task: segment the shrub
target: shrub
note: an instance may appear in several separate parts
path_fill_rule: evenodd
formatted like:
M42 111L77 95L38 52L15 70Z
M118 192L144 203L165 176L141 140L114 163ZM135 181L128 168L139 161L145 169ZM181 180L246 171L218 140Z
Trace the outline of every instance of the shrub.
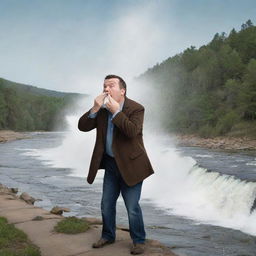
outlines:
M72 217L68 217L59 222L58 223L54 228L55 231L58 232L62 233L73 234L85 232L91 227L89 225L85 220L77 218L73 216Z
M205 138L214 137L216 134L215 128L210 126L211 125L204 125L206 126L202 126L199 130L199 132L198 132L201 137Z
M222 117L220 118L216 126L216 130L217 134L222 135L223 135L229 132L233 126L239 119L239 115L235 112L232 111L227 113Z

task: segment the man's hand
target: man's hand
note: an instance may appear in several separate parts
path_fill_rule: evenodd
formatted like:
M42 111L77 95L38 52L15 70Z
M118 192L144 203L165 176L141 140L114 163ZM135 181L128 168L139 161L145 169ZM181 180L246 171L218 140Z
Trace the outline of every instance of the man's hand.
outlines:
M103 105L104 99L107 95L104 91L103 93L102 93L96 97L94 101L94 105L92 109L91 108L92 113L98 112L102 105Z
M106 106L111 113L113 114L117 111L120 110L120 106L118 102L113 99L110 95L106 96L108 97L108 103L107 101Z

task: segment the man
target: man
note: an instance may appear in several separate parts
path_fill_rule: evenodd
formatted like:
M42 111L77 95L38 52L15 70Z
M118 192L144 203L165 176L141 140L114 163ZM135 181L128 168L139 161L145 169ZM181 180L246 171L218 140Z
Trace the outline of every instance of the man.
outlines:
M109 75L104 78L103 92L95 98L93 107L80 118L78 124L79 130L87 132L95 128L97 129L96 141L90 165L89 172L87 179L88 183L92 184L99 169L105 169L103 184L103 191L101 205L103 224L102 232L100 240L93 244L93 248L100 248L115 241L116 217L116 202L121 191L128 214L130 233L133 243L131 250L131 254L140 254L144 252L145 246L145 231L142 213L139 202L143 180L154 173L153 169L147 155L143 142L142 134L144 113L144 107L138 103L126 97L126 83L121 77L114 75Z

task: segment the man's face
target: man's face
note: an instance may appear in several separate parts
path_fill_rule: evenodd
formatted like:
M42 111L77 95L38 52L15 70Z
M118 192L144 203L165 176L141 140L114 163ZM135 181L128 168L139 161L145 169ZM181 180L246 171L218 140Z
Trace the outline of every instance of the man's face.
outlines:
M125 89L120 89L119 83L119 79L117 78L110 78L112 79L108 79L104 80L103 91L110 95L113 99L117 101L118 103L121 102L124 97L125 91Z

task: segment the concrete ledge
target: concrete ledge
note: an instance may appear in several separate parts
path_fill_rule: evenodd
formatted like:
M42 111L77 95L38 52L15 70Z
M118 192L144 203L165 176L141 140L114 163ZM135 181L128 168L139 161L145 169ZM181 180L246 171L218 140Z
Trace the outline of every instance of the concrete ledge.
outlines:
M18 228L24 231L32 242L40 248L42 256L124 256L130 256L130 248L132 244L129 233L118 228L116 232L117 236L116 242L103 248L97 249L92 249L92 244L100 238L102 226L101 224L101 220L91 219L91 228L86 232L78 234L63 234L54 232L54 226L65 217L49 213L49 211L30 205L16 197L16 195L0 193L0 216L6 217L10 223L12 223ZM146 252L142 255L153 256L165 256L163 255L175 256L175 254L170 251L171 250L159 242L154 240L147 240L146 245ZM33 220L36 216L42 216L37 220Z

